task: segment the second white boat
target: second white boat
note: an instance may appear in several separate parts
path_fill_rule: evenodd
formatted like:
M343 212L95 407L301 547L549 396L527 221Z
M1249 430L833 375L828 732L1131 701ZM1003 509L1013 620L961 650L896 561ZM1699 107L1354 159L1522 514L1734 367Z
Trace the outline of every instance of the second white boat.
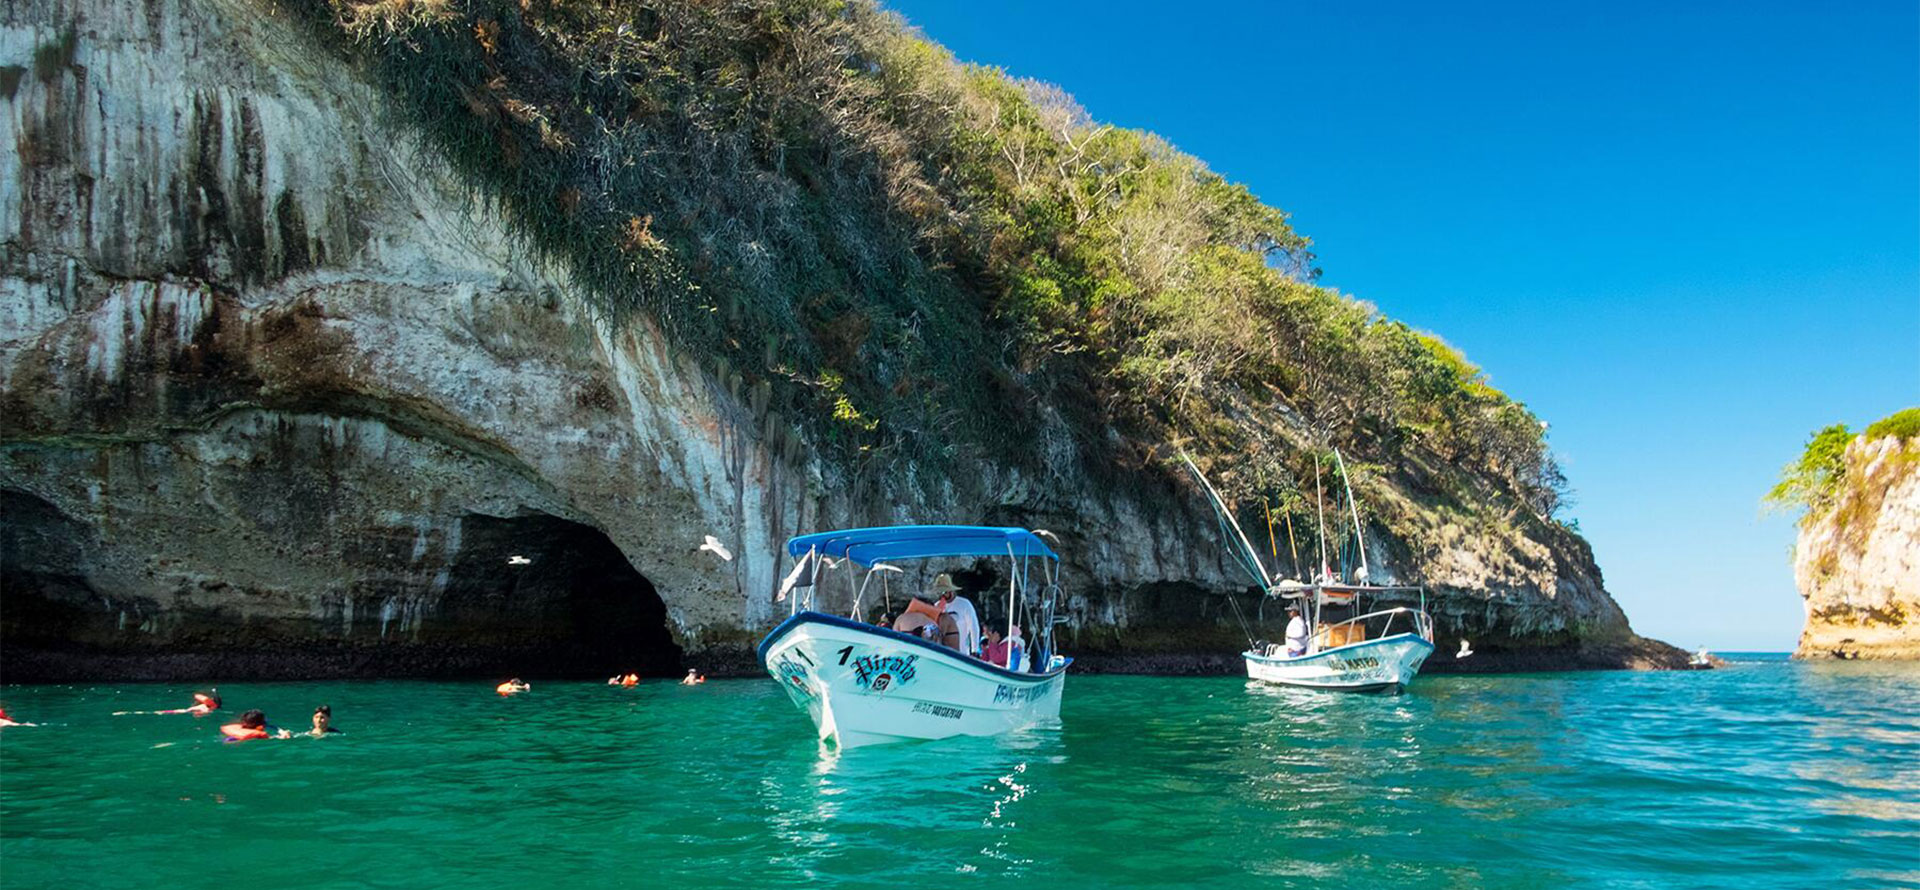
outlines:
M1431 622L1423 610L1400 607L1364 614L1330 626L1313 635L1307 653L1289 657L1283 645L1275 644L1242 652L1250 679L1323 690L1355 692L1399 692L1412 680L1435 648L1431 640ZM1325 641L1336 639L1358 639L1370 622L1382 625L1379 637L1324 648Z

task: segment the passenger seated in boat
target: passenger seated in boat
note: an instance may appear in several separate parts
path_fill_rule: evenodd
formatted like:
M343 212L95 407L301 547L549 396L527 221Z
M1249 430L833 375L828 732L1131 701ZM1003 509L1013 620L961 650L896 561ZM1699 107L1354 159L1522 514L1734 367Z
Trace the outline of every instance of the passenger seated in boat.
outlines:
M995 627L987 627L985 631L985 646L983 652L984 659L991 664L1006 668L1010 651L1010 647L1008 642Z
M933 582L933 591L943 612L952 616L959 632L958 648L967 654L977 656L980 646L981 629L977 611L971 601L958 595L960 590L948 573L940 573Z
M1290 616L1286 630L1286 653L1288 657L1298 657L1306 654L1307 648L1307 630L1299 606L1291 605L1286 609Z
M908 604L906 609L893 624L893 630L918 636L937 642L939 638L939 621L940 611L931 598L917 593Z

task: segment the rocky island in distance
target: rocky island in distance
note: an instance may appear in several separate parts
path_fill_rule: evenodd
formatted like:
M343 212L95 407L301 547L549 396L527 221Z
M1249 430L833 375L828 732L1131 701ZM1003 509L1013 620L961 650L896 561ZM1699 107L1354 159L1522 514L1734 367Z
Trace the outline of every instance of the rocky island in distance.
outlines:
M1801 510L1791 566L1806 609L1806 623L1794 654L1796 658L1920 659L1920 408L1908 408L1875 422L1856 434L1839 424L1814 432L1801 458L1786 469L1782 482L1767 496L1771 505Z

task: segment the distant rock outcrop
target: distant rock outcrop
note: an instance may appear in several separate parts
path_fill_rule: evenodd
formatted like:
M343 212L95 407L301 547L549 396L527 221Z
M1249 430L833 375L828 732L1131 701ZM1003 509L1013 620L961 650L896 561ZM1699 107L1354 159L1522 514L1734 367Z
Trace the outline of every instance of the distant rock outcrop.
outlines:
M1794 552L1794 572L1808 615L1795 657L1920 659L1920 437L1895 433L1875 436L1871 430L1845 445L1841 474L1827 503L1804 516Z

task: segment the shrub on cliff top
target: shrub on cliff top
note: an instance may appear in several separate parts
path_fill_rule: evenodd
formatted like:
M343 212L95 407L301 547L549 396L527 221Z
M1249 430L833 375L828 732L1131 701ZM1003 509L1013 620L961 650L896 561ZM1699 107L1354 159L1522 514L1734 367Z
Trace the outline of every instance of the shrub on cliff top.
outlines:
M1762 499L1770 509L1805 511L1799 520L1804 523L1833 507L1846 479L1845 451L1856 436L1843 424L1836 424L1814 432L1799 459L1783 468L1781 479ZM1892 437L1904 440L1920 437L1920 408L1910 408L1896 412L1869 425L1860 435L1869 441Z
M963 63L867 0L603 0L293 0L315 27L397 96L396 112L417 126L536 249L567 264L602 318L617 325L645 312L678 344L713 356L717 377L735 378L844 456L932 458L974 452L1037 467L1066 452L1090 457L1088 469L1125 475L1169 443L1260 462L1261 492L1297 490L1310 454L1281 459L1280 412L1304 421L1319 439L1386 464L1412 452L1430 456L1424 476L1471 475L1453 484L1550 516L1565 484L1545 447L1542 425L1449 346L1313 282L1311 247L1276 210L1151 134L1098 125L1061 90ZM1072 450L1043 440L1059 433L1062 420Z
M1844 452L1854 436L1844 424L1835 424L1812 433L1799 459L1783 468L1780 481L1764 496L1763 501L1770 509L1787 510L1800 509L1806 511L1801 520L1824 511L1831 503L1845 475Z
M1896 437L1904 440L1920 437L1920 406L1899 411L1868 426L1863 434L1870 440L1891 437Z

